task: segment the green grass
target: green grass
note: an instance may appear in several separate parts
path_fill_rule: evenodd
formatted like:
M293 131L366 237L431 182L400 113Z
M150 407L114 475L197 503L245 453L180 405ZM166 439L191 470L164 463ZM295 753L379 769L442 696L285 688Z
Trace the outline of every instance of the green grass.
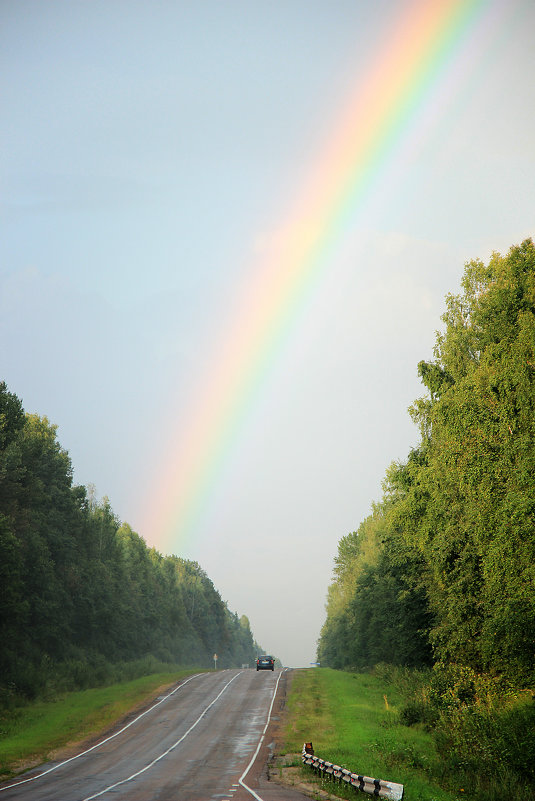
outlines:
M404 700L398 687L374 674L354 674L321 668L299 671L294 675L287 703L288 715L285 745L286 753L301 752L304 741L312 741L317 756L355 772L405 785L405 801L461 801L467 794L462 786L452 792L442 788L430 777L440 770L440 758L436 751L432 736L422 728L409 727L399 724L399 710ZM355 799L358 793L353 789L327 781L324 788L342 797ZM303 768L308 779L314 775L311 768Z
M148 702L178 680L201 671L191 668L173 672L159 673L108 686L67 693L54 701L37 701L2 714L0 718L0 774L8 778L30 765L46 762L55 750L88 738L105 730L119 720L128 712L140 704Z

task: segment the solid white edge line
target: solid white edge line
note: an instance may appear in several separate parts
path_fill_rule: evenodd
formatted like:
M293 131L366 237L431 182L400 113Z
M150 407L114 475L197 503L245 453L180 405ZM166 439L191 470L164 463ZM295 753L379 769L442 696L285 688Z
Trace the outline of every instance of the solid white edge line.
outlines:
M266 723L262 734L255 752L249 764L239 780L239 784L253 796L258 801L264 801L252 788L245 784L244 780L254 763L259 752L269 725L278 687L281 677L287 669L286 668L280 672L276 683L271 702Z
M95 794L83 799L83 801L90 801L101 796L117 787L130 781L142 774L167 755L181 743L199 723L206 713L216 702L221 696L232 682L240 675L242 671L240 671L225 685L219 693L203 711L199 717L179 739L164 752L140 770L128 777L107 787Z
M206 674L200 673L192 676L184 681L168 694L121 729L88 749L68 759L63 761L43 772L31 777L0 788L0 792L37 780L53 772L67 764L89 753L105 744L119 735L139 720L173 695L179 690L192 680Z

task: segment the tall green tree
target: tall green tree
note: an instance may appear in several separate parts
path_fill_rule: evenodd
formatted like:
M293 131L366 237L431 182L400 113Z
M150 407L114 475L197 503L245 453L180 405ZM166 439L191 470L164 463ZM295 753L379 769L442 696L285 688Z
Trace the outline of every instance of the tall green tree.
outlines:
M460 294L448 296L444 332L437 339L434 363L420 363L420 373L430 396L414 405L413 415L420 423L426 446L427 464L419 479L430 498L419 528L407 531L410 541L417 541L433 577L428 587L437 620L432 635L439 658L463 661L476 669L497 670L527 679L532 673L535 632L535 397L535 247L529 239L503 257L495 254L487 265L475 260L467 265Z
M0 642L0 701L12 692L33 697L58 677L83 687L112 673L104 666L148 656L178 663L211 666L214 651L220 655L220 666L227 667L253 661L255 646L247 620L231 613L201 566L173 556L166 557L147 547L145 542L128 524L119 522L107 498L97 502L91 489L73 486L71 460L58 441L56 428L44 417L24 413L20 400L0 383Z
M359 535L341 539L319 652L334 664L358 658L367 662L387 658L386 642L397 642L396 652L409 665L415 660L409 641L421 643L418 652L429 655L429 642L436 660L464 665L476 671L503 674L518 684L534 682L535 678L535 245L528 239L504 256L494 254L487 265L477 260L467 264L459 295L447 295L443 331L437 337L433 361L420 363L418 370L428 394L415 402L410 412L420 428L421 442L403 465L393 465L386 478L381 509L381 539L377 558L365 565Z

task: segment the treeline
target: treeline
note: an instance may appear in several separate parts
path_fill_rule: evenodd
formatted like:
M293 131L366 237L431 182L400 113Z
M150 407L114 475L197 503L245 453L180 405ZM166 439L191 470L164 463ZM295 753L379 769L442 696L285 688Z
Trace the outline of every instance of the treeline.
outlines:
M420 443L402 464L392 464L383 483L383 496L357 530L341 539L327 602L327 616L318 645L318 659L324 666L357 670L387 663L413 677L413 698L401 712L401 723L428 726L436 738L446 782L457 787L461 781L469 796L486 800L507 798L535 798L535 453L535 246L530 238L503 257L495 253L487 265L478 260L467 264L460 294L446 296L445 331L437 335L433 361L420 363L417 370L428 393L409 409L421 432Z
M357 531L342 538L335 562L335 580L329 590L326 620L319 643L318 660L336 668L369 666L379 662L412 666L459 664L478 672L505 677L517 686L533 686L535 669L535 248L532 239L512 248L507 256L493 255L488 265L476 260L466 265L461 294L446 297L445 330L437 336L433 362L421 362L417 368L428 395L416 401L409 412L420 427L421 441L404 464L393 464L385 476L383 497Z
M56 429L46 418L24 413L20 399L0 384L0 704L15 696L34 697L51 687L85 687L114 676L111 666L143 659L183 665L213 666L213 654L218 653L218 667L240 666L254 661L259 646L254 642L248 619L231 613L204 571L196 563L174 556L162 556L114 514L107 499L98 504L85 487L73 485L71 460L56 438Z

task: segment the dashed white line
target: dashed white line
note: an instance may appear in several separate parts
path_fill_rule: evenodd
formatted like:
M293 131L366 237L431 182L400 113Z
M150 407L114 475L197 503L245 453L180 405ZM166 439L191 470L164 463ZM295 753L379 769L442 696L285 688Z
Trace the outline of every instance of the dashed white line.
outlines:
M0 788L0 792L31 782L35 781L55 771L69 763L99 748L106 743L118 736L173 695L192 680L204 674L196 674L190 677L179 685L167 695L162 698L156 703L139 715L118 731L86 750L55 765L43 772L31 777Z
M166 756L184 740L198 724L205 715L208 710L212 707L230 685L241 673L237 673L222 689L219 693L203 711L198 718L182 736L176 742L160 755L140 770L134 773L130 776L105 788L99 792L82 800L85 801L90 801L101 796L117 787L126 783L134 779L148 770L154 765Z

